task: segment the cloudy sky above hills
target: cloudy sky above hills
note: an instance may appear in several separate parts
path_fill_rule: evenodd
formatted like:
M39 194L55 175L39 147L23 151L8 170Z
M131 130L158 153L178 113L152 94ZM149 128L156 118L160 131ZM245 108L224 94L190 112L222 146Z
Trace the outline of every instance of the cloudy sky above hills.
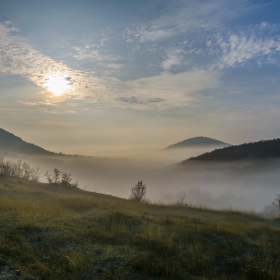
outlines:
M145 147L163 147L190 137L203 135L231 143L238 143L280 137L279 119L280 115L280 21L279 17L280 5L278 1L237 0L189 1L144 0L140 1L118 0L95 0L91 1L63 0L58 1L18 0L0 0L0 126L28 140L51 150L69 153L95 154L97 150L130 149Z

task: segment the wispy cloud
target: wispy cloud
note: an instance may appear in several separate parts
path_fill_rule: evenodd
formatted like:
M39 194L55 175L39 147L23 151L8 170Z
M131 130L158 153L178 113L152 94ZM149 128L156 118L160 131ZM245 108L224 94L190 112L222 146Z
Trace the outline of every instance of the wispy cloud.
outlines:
M36 102L29 102L20 100L19 102L22 104L30 106L35 106L39 104Z
M196 29L201 27L208 28L215 27L222 21L228 20L240 16L253 7L247 4L251 3L247 0L239 0L235 1L225 0L217 0L209 2L201 1L191 2L179 0L178 1L170 2L163 14L152 20L146 23L138 23L133 26L128 27L126 31L127 37L127 42L131 42L138 41L142 43L152 41L156 41L177 36L178 34L190 31L192 32Z
M20 29L14 26L13 26L12 22L8 21L5 21L4 23L7 28L10 32L19 32L20 30Z
M160 98L149 98L145 100L141 100L137 97L136 96L133 96L129 97L120 97L115 100L130 104L146 104L159 103L165 101L164 99Z
M196 98L196 93L202 91L216 88L219 83L219 73L214 71L209 72L204 70L196 70L177 74L172 74L168 72L164 72L160 75L152 77L137 79L137 80L118 83L115 84L116 89L117 87L122 94L121 99L117 99L120 101L137 105L141 105L145 104L145 107L153 108L153 106L157 105L158 109L165 109L171 107L176 107L189 106ZM143 100L147 102L139 102Z
M185 52L181 49L176 49L174 50L168 51L167 54L166 59L161 63L161 67L165 70L169 70L174 66L181 65L182 61L182 57L181 54Z
M51 58L42 54L27 44L23 38L15 36L11 36L8 28L4 25L0 23L0 51L1 55L0 60L0 72L7 74L12 74L24 76L40 87L44 89L44 85L50 75L62 75L71 81L71 86L67 92L68 96L72 98L81 98L89 94L96 97L96 99L100 99L102 96L105 100L107 96L103 94L108 87L104 84L107 82L103 79L96 77L91 71L87 71L83 69L75 70L68 67L65 64L58 62Z
M40 121L42 122L38 122L37 124L47 126L52 126L67 127L72 127L77 126L77 123L69 122L53 121Z
M222 50L223 55L221 59L220 68L228 67L232 67L238 64L241 64L248 60L258 57L267 56L272 55L279 51L280 51L280 40L278 39L266 38L264 39L253 36L243 36L231 35L228 42L222 41L220 42L220 46Z

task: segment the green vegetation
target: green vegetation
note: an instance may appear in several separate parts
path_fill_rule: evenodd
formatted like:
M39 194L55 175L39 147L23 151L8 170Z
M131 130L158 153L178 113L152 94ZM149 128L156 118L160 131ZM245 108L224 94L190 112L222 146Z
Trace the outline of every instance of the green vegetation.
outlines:
M280 261L280 221L264 219L256 215L230 211L216 211L194 208L179 205L155 205L133 201L95 193L86 192L74 187L65 186L60 184L43 184L13 177L1 176L0 181L0 275L4 268L9 268L9 273L16 275L17 279L25 279L28 275L40 279L267 279L280 279L279 265Z

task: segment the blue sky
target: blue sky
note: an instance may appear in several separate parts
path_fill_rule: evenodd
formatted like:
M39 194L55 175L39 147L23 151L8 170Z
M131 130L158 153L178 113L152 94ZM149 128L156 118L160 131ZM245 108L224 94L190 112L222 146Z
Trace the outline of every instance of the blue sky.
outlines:
M211 1L172 1L156 0L134 1L115 0L89 1L66 0L62 1L14 0L0 0L0 127L9 130L27 140L41 145L52 150L73 153L94 154L100 149L123 147L163 147L187 138L201 135L219 139L231 143L238 143L280 137L279 119L280 113L280 57L280 38L279 1L215 0Z

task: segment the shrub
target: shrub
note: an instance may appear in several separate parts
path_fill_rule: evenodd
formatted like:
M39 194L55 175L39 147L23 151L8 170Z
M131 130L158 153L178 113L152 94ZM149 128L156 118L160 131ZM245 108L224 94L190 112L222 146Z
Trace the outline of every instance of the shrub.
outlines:
M0 175L2 176L17 177L32 181L38 182L40 178L40 172L39 168L35 169L30 167L30 165L24 162L20 161L14 162L6 159L2 156L0 156Z
M52 183L61 185L65 186L78 187L78 183L76 180L76 183L71 183L72 181L71 174L64 172L62 172L55 168L53 171L53 175L51 174L47 171L45 174L46 178L48 182L48 183L52 184Z
M141 179L136 185L132 187L131 192L130 199L135 201L139 201L140 202L145 200L146 190L146 185L142 183L144 182Z

